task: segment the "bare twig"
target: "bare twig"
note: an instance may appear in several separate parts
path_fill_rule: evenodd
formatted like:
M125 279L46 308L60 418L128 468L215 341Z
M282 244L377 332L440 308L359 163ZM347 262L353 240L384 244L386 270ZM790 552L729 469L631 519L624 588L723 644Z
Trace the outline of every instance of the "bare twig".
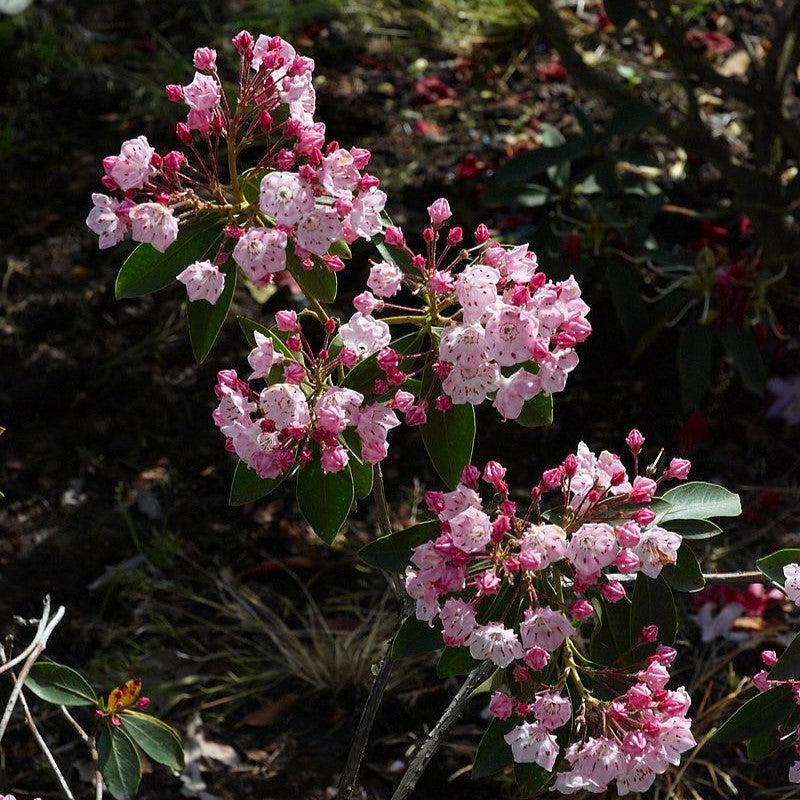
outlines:
M61 605L52 618L43 627L41 623L34 640L34 644L18 675L14 679L14 684L7 705L0 723L0 742L4 737L10 718L22 691L22 687L32 666L46 647L49 638L55 628L64 616L65 610ZM5 661L5 654L3 650L2 655L3 661Z
M772 584L771 580L761 572L757 570L747 571L719 573L703 573L702 576L706 584L740 584L761 583ZM608 580L617 581L621 583L630 583L636 581L636 573L626 574L616 574L612 573L607 575Z
M86 733L79 723L74 719L65 706L61 705L60 708L61 713L88 747L95 769L95 800L102 800L103 796L103 782L102 775L99 769L99 759L98 754L93 737Z
M413 791L440 744L445 734L461 715L473 691L490 676L495 668L491 662L485 662L470 673L453 699L446 709L437 723L419 747L412 761L392 796L390 800L405 800Z

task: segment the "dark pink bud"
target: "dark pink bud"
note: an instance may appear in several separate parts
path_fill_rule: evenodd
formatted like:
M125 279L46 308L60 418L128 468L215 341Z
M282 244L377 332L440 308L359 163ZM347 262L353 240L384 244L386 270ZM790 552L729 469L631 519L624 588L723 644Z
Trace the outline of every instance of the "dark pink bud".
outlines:
M237 52L242 56L246 56L250 54L252 50L254 42L252 35L247 30L243 30L231 39L232 43Z
M638 429L633 428L629 433L625 440L630 452L634 455L638 455L641 451L643 445L645 441L645 439Z
M429 243L433 241L437 235L432 227L427 227L423 230L422 235L424 240Z
M168 100L172 102L182 102L184 98L183 88L179 85L174 85L172 84L165 87L165 93Z
M449 230L447 237L447 245L453 246L459 243L463 240L463 231L461 227L455 226Z
M176 126L176 135L179 140L184 144L189 145L192 141L192 136L191 131L188 126L184 123L178 123Z
M403 231L398 226L388 226L384 232L384 240L387 245L400 247L404 245L405 241Z
M295 335L292 335L287 338L286 344L289 349L295 352L299 352L302 348L302 343L300 337Z
M655 642L658 637L659 629L657 625L649 625L642 628L641 635L642 641L647 642Z
M489 229L485 224L480 223L475 230L474 235L475 242L480 245L488 241L491 235Z
M272 127L273 119L271 114L266 110L264 109L259 112L258 119L258 125L264 130L268 130Z
M573 454L569 454L565 459L562 466L564 474L569 477L574 476L577 471L577 457Z
M480 470L473 465L469 464L464 467L461 474L460 482L474 490L477 489L478 483L480 476Z
M447 395L441 394L436 398L435 403L435 409L440 412L444 412L448 410L453 404L451 399Z
M545 490L555 489L561 485L562 477L562 470L560 466L546 471L542 474L541 484Z

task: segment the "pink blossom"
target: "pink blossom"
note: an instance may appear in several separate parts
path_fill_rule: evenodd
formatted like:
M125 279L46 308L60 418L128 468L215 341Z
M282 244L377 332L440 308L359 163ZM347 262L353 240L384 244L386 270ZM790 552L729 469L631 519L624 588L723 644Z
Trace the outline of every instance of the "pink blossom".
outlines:
M288 172L270 172L261 180L259 202L260 208L264 213L274 217L276 221L285 225L294 225L314 211L315 205L313 194L296 173Z
M195 69L212 72L216 66L216 59L217 55L216 50L208 47L200 47L195 50L193 57L193 65Z
M156 151L149 144L146 136L140 136L134 139L128 140L123 143L118 157L113 157L111 168L107 171L110 176L123 191L142 188L151 174L151 160Z
M544 769L549 771L553 769L559 750L555 737L542 725L531 723L522 723L504 736L505 741L510 744L514 761L518 763L536 763Z
M472 367L455 366L442 383L442 388L455 404L469 403L473 405L477 405L484 401L488 394L497 388L500 380L500 370L496 363L491 362Z
M470 506L449 519L450 530L453 542L460 549L466 552L475 552L484 549L491 539L492 528L490 518L482 511Z
M340 445L337 445L323 450L320 461L321 467L325 474L341 472L346 468L349 460L347 449Z
M577 620L582 621L592 616L594 612L592 605L586 599L579 599L570 604L569 609L572 616Z
M566 534L561 527L554 525L529 525L524 532L520 544L522 554L528 552L536 554L541 569L564 558L566 554L567 546Z
M431 224L436 228L440 227L448 219L453 215L448 202L445 198L439 198L432 203L427 209Z
M486 362L486 353L484 329L478 324L451 325L442 334L439 346L439 355L441 359L463 367L475 367Z
M469 645L471 656L477 660L489 660L497 666L504 668L516 659L524 657L523 649L514 631L506 627L501 623L492 623L482 626L476 626L473 632L471 641Z
M469 604L459 599L449 598L443 605L440 614L444 636L455 646L463 645L468 641L476 625L476 616L474 608Z
M489 705L489 712L495 718L504 720L509 719L514 711L514 701L510 696L500 691L497 691L492 694Z
M800 605L800 564L794 563L783 566L783 573L785 578L784 589L788 598L797 605Z
M478 264L469 266L457 277L455 284L456 294L463 310L463 318L465 323L479 322L488 307L497 301L497 284L500 279L500 273L495 269L485 265Z
M193 111L210 111L218 106L221 96L221 89L219 84L213 77L196 72L191 83L183 87L184 100Z
M520 624L520 635L522 643L526 650L537 646L551 652L558 648L566 639L575 633L575 629L561 612L555 610L545 606L541 606L534 610L529 610Z
M305 250L316 255L322 256L327 252L331 244L342 237L342 224L336 211L332 208L317 206L297 224L295 235L297 243Z
M174 242L178 235L178 222L171 209L159 203L147 202L133 206L130 210L129 214L132 230L132 238L136 241L151 244L158 252L163 252Z
M620 550L612 527L606 523L585 523L572 536L568 543L566 555L577 571L585 575L591 575L614 562Z
M654 578L658 576L664 564L674 564L677 559L677 552L682 542L682 537L677 533L655 526L642 531L638 544L631 548L633 553L641 560L640 570L649 577Z
M526 664L536 671L541 671L549 663L550 657L548 652L543 647L535 646L525 651L524 659Z
M493 405L504 419L517 419L522 412L524 404L535 397L538 392L538 383L535 375L524 369L519 369L511 376L507 378L501 375L499 379L499 384Z
M424 404L415 404L410 406L405 413L405 423L410 426L417 426L424 425L427 421L427 413Z
M641 452L645 439L638 429L635 428L630 431L625 440L630 451L633 455L637 455Z
M264 389L258 397L265 417L273 422L278 430L294 425L306 425L311 421L307 402L304 394L299 387L291 384L281 383Z
M391 339L391 335L389 327L386 323L371 316L356 312L347 323L340 327L340 334L345 347L357 353L360 358L365 358L388 346Z
M367 282L367 286L377 295L384 298L394 296L400 289L403 275L400 269L395 265L385 261L374 263L371 267Z
M218 266L207 260L194 262L177 275L177 280L185 284L187 290L188 300L193 301L204 300L214 306L224 290L225 282L225 277Z
M274 365L282 360L282 356L275 353L273 342L272 338L258 331L254 331L254 336L255 346L248 356L248 362L254 371L250 376L250 380L266 377Z
M86 224L93 232L99 236L99 249L106 249L122 241L126 233L127 225L125 218L117 213L121 205L119 201L102 193L92 193L93 206L86 219Z
M642 476L636 476L632 483L632 489L630 493L630 501L636 503L640 503L649 502L653 497L657 490L657 483L652 479Z
M689 460L680 458L672 458L667 469L665 470L664 475L665 478L671 478L679 480L684 480L688 477L691 467L691 463Z
M275 313L276 326L281 332L295 333L300 331L300 326L298 321L297 312L293 310L281 310Z
M565 725L572 716L572 707L569 699L556 692L540 692L536 696L533 706L533 711L538 722L548 731L552 731Z
M360 237L368 239L382 231L383 225L381 217L387 198L386 194L381 190L373 188L366 192L362 192L355 200L350 215L350 223L355 233Z
M287 236L285 232L277 228L256 227L249 230L237 241L233 251L233 258L246 275L257 285L265 283L269 280L269 275L285 270L286 262L286 254Z
M307 377L307 373L304 366L294 361L291 361L284 366L283 375L285 381L292 384L299 385L303 383Z
M353 300L353 306L362 314L366 316L373 314L374 311L379 310L383 307L383 301L378 299L370 292L365 291L355 296Z

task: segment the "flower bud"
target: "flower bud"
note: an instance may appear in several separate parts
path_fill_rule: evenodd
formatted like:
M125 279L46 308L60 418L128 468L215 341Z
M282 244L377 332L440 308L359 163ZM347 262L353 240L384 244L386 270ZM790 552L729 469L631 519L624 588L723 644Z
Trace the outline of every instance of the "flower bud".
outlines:
M573 602L569 607L570 613L577 619L582 621L592 616L594 612L593 608L587 600L582 599Z
M215 49L206 47L200 47L195 50L193 57L193 66L198 70L211 72L215 69L217 54Z
M463 230L460 226L455 226L448 231L447 240L447 245L453 246L459 243L463 240Z
M463 468L461 475L460 482L465 485L474 490L476 490L478 485L478 481L480 477L480 470L473 465L469 464Z
M645 642L655 642L658 637L659 630L658 626L653 624L643 627L641 633L641 640Z
M427 209L430 220L434 228L439 228L448 219L453 216L447 199L443 198L439 198L432 203Z
M171 84L165 87L165 92L167 99L171 102L182 102L184 99L184 94L182 86Z
M387 245L401 247L405 244L405 241L403 231L398 226L387 226L384 231L384 240Z
M645 441L645 439L638 429L633 428L625 439L626 444L633 455L638 455L641 451L643 445Z
M178 123L176 126L176 136L183 144L187 145L192 142L192 135L191 131L188 126L184 123Z
M474 236L475 242L479 245L483 244L488 241L491 235L489 229L485 224L481 223L477 227L474 232Z

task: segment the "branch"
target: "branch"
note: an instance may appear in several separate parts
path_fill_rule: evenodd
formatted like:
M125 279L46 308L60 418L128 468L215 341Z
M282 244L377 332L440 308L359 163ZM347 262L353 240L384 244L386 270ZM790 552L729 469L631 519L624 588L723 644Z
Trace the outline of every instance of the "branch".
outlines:
M454 723L461 715L473 691L491 675L495 668L490 662L485 662L471 672L437 723L420 746L392 796L390 800L405 800L413 791L415 787L439 746L443 737Z
M393 636L377 670L355 732L339 782L337 797L341 800L351 800L357 777L367 748L368 742L393 666L392 651ZM379 528L382 535L391 535L391 525L380 463L374 465L373 497L377 514ZM398 581L393 577L389 577L389 582L398 598L402 597ZM404 616L401 611L397 625L398 630Z
M95 800L102 800L103 796L103 783L102 774L98 767L99 758L93 737L89 736L80 725L72 716L64 705L60 705L60 711L67 721L73 728L89 749L92 760L95 767Z
M721 573L703 573L702 576L705 583L714 585L721 584L732 584L736 585L740 584L761 583L770 584L773 582L768 577L758 570ZM616 574L612 573L607 575L608 580L623 583L633 583L636 579L638 573L624 574Z

